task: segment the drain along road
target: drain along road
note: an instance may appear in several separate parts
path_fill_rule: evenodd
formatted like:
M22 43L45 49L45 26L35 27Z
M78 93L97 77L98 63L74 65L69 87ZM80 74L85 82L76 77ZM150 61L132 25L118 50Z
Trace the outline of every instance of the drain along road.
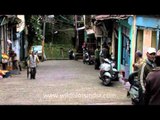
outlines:
M120 82L114 81L112 85L108 87L104 86L101 82L98 77L98 70L94 70L94 65L86 65L81 61L69 60L50 60L43 62L39 63L37 69L37 75L35 80L27 79L26 69L22 70L20 75L16 75L9 78L5 78L0 80L0 105L131 105L131 102L129 98L127 98L125 89Z

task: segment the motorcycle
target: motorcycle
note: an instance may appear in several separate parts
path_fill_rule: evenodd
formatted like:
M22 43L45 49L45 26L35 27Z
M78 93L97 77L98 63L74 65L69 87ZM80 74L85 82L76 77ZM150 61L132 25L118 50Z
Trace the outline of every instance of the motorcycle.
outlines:
M139 103L139 97L140 83L138 79L138 71L135 72L131 74L130 75L128 80L131 85L129 90L128 93L131 99L133 105L138 105Z
M100 68L99 79L102 80L103 84L106 86L107 86L112 82L110 81L118 80L118 75L119 71L116 69L116 65L114 60L110 59L110 61L108 58L104 58L106 59L103 59L103 62L100 66Z
M74 53L72 49L71 48L68 52L69 58L71 60L75 59L74 58Z
M88 51L84 51L83 56L83 61L84 65L85 63L89 65L94 64L94 60L92 56L91 58L91 54L90 56Z

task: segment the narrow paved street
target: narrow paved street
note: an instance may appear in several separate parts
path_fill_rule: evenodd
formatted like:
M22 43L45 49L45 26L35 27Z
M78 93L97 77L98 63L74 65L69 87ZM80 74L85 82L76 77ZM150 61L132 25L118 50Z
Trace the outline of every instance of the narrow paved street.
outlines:
M117 81L113 82L112 86L107 87L101 84L101 82L98 77L98 70L94 70L94 65L89 65L83 64L82 61L68 60L50 60L43 62L39 63L37 70L37 75L36 80L27 79L26 70L23 70L20 75L16 75L10 78L0 79L0 105L131 105L130 99L126 97L126 91L122 85Z

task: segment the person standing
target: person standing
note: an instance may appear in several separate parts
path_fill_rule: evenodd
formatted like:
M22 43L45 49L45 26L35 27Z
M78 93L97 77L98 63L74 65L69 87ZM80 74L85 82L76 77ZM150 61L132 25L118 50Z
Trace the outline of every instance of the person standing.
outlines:
M145 105L160 105L160 76L159 78L160 74L160 56L159 52L160 54L159 50L156 56L155 62L157 66L157 67L154 68L147 76L146 80L146 84L145 88L146 90L144 95L144 99Z
M21 68L20 67L18 57L17 59L17 55L18 54L14 53L12 62L13 64L13 70L17 70L17 73L20 74L20 72Z
M140 70L139 69L142 65L144 61L142 57L142 53L138 50L137 49L135 56L136 61L133 65L134 71Z
M100 55L99 57L100 51L100 46L96 46L98 47L95 49L95 69L99 69L100 63Z
M146 82L146 78L148 74L152 69L156 67L155 60L156 53L156 49L151 47L149 48L148 49L146 55L147 57L145 61L142 65L138 73L139 83L140 81L139 92L139 100L138 105L144 105L144 98L145 88Z
M136 62L133 64L134 72L130 74L128 80L131 85L135 82L134 81L135 76L138 76L138 73L139 67L140 69L144 61L142 57L142 54L138 49L135 54L135 56Z
M39 63L39 59L37 55L34 54L34 52L33 50L31 55L29 55L29 59L28 63L29 61L30 75L30 79L35 79L36 77L36 71L37 63Z
M101 51L100 52L100 62L103 63L103 59L108 58L109 60L110 56L109 51L109 47L105 44L103 44L102 47L103 47Z

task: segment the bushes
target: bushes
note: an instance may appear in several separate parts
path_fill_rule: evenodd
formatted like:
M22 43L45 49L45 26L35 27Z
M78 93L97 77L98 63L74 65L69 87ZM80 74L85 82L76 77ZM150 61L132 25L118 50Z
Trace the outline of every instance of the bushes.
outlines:
M74 47L70 44L45 44L45 52L47 59L68 59L68 51L71 47L72 48Z

